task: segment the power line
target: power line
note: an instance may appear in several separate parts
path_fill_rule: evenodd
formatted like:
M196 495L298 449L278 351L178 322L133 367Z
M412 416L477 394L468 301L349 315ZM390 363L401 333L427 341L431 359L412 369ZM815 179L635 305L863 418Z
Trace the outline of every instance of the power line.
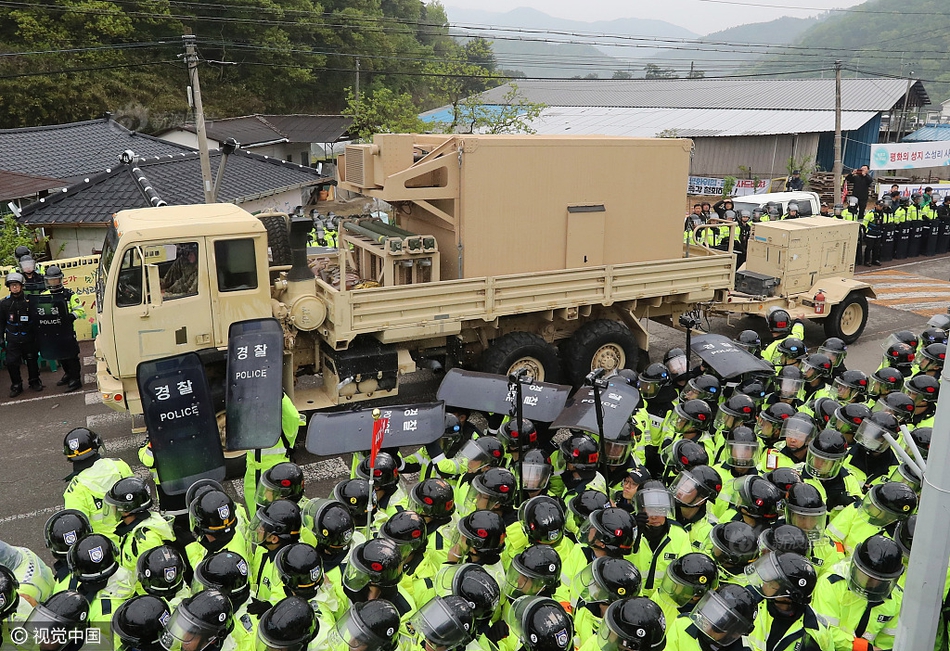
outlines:
M919 15L934 16L933 12L917 12L897 10L887 11L881 10L859 9L848 8L840 9L836 8L808 7L796 5L783 5L769 4L758 2L750 2L734 0L698 0L701 2L716 4L722 4L739 6L760 7L775 9L787 9L803 11L812 11L846 13L875 14L894 15Z

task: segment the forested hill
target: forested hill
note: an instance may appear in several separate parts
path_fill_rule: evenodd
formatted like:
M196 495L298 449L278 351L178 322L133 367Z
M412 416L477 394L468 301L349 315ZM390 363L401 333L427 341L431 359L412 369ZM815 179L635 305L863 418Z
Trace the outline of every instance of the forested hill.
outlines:
M825 77L836 59L841 59L847 69L844 76L870 76L877 74L921 78L933 102L938 104L950 95L950 6L946 0L871 0L845 11L833 12L829 17L803 33L796 45L806 46L809 50L789 50L792 54L767 56L758 66L758 70L789 70L791 60L801 69L826 68Z
M91 119L111 110L130 128L148 132L182 122L188 113L186 90L188 84L181 34L197 35L201 87L206 115L210 118L256 113L339 113L345 104L346 91L354 82L359 61L361 89L366 92L384 85L398 94L409 94L419 107L436 106L484 89L492 83L478 77L494 71L494 59L489 46L479 39L461 46L449 36L446 14L440 3L418 0L223 0L214 3L168 0L55 0L29 0L0 12L0 93L0 129Z

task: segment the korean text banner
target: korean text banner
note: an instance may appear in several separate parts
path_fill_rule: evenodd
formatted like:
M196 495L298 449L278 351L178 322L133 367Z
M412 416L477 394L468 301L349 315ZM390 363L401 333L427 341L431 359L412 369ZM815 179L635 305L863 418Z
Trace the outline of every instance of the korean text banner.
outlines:
M872 146L869 166L871 170L907 169L946 166L950 166L950 142L926 142L922 143L911 143L877 144Z

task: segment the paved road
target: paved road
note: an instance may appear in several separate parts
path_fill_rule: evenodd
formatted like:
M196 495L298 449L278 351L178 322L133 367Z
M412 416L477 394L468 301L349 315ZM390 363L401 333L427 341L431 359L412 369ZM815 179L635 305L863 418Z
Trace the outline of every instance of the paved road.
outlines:
M92 343L82 345L87 384L84 391L66 394L53 385L60 374L45 369L42 376L48 387L41 393L26 392L17 400L0 399L0 429L3 448L0 456L0 538L12 544L26 545L37 551L44 551L42 531L46 518L62 505L63 478L71 471L62 454L62 436L72 427L87 426L99 432L106 441L109 455L121 457L143 476L147 473L137 462L136 451L141 441L131 436L129 418L103 405L94 385ZM882 353L880 343L886 334L905 327L920 333L931 314L945 311L950 299L950 256L872 269L859 268L858 272L878 287L879 299L871 304L868 326L861 340L850 348L847 363L850 368L876 369ZM296 460L304 467L308 480L307 495L325 496L336 481L347 473L349 460L316 458L304 452ZM669 347L684 345L683 333L652 323L649 328L654 359ZM764 332L764 321L753 318L734 319L715 318L710 323L711 331L733 336L746 327ZM405 401L431 399L436 383L428 372L416 374L404 395ZM824 338L822 327L808 323L806 327L806 344L816 347ZM0 395L6 396L8 384L4 372L0 381ZM236 496L240 495L240 480L231 484Z

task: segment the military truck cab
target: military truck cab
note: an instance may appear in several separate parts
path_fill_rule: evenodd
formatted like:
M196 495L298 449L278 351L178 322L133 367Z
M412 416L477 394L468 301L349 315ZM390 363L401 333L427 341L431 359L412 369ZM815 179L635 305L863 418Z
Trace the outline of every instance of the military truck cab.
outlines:
M220 364L222 374L229 327L234 321L271 316L271 289L268 282L268 243L264 224L233 204L216 204L199 210L179 206L123 211L110 224L103 246L97 282L96 306L100 328L96 341L97 377L105 402L121 404L135 413L142 412L134 382L136 367L142 361L198 350L209 351L203 356L211 373ZM122 382L121 378L133 378L133 382Z

